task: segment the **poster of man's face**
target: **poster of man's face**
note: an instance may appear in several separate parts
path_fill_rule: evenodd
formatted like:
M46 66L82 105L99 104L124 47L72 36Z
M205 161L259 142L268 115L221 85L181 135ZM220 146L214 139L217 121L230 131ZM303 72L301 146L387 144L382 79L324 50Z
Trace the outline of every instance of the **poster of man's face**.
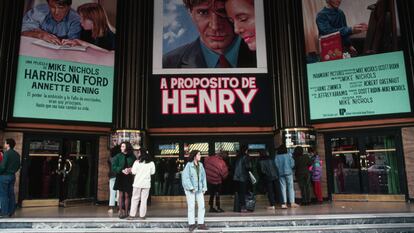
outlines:
M203 1L195 0L154 0L154 36L153 59L153 74L224 73L267 73L266 48L262 0L207 0Z

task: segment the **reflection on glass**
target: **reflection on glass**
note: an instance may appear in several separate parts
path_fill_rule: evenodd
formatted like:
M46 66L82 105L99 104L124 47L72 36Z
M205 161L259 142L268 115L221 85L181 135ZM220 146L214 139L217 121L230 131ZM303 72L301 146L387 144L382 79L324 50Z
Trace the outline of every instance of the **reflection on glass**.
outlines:
M93 147L92 143L88 141L76 140L71 140L64 142L68 144L66 152L64 150L64 155L61 167L68 172L64 180L66 188L64 189L66 199L89 198L93 197L93 193L91 187L93 187L94 161L94 156L91 152Z
M166 195L170 196L179 195L185 195L181 183L181 173L183 169L183 161L179 159L179 143L166 143L156 145L155 150L154 160L156 168L156 173L152 181L152 190L151 188L152 195Z
M360 193L361 191L360 187L359 166L360 166L359 155L358 147L356 138L350 137L339 137L337 138L332 138L331 141L332 154L333 158L332 160L332 164L334 175L334 193Z
M52 140L32 140L29 145L29 154L28 165L27 186L28 194L27 199L55 199L59 198L59 187L58 176L56 173L60 148L60 142Z
M209 144L206 142L203 142L199 143L184 143L184 157L188 157L191 151L194 150L199 150L202 156L208 156L209 152Z
M240 146L239 142L215 142L215 151L226 151L229 153L229 157L235 157L237 153L238 149L239 151Z
M56 173L56 168L58 157L56 156L30 156L29 159L30 164L28 168L28 199L57 199L59 186L58 181L58 177Z
M367 166L369 185L369 193L376 194L397 194L401 193L399 181L398 165L397 160L395 145L395 140L393 136L371 136L366 138Z

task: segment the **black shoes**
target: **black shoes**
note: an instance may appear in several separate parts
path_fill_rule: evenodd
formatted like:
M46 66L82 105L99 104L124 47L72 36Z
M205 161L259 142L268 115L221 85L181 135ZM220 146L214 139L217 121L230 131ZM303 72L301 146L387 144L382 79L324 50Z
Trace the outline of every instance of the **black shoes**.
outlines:
M191 224L193 225L189 225L189 231L192 232L197 228L197 225L195 224Z
M199 226L198 224L198 229L201 230L209 230L209 228L204 224L200 224Z
M226 212L224 210L219 207L217 207L217 209L213 207L210 207L209 212L212 213L219 213Z

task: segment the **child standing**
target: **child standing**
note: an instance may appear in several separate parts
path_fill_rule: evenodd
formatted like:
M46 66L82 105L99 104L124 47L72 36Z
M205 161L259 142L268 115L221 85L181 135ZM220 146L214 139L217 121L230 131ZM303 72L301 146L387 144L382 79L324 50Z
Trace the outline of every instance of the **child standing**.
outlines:
M315 153L314 152L310 147L308 151L310 155L312 155L313 162L311 171L312 173L312 180L314 193L317 200L320 205L323 201L321 185L322 167L322 162L320 159L319 155L318 155Z

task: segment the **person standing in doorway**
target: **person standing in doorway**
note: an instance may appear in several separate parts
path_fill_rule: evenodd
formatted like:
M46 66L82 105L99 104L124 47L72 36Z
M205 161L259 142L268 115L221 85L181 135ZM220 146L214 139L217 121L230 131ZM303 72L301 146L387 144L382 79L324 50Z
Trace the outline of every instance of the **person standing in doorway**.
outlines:
M0 208L1 206L0 213L0 217L10 217L14 215L16 204L14 189L15 179L15 174L20 168L20 155L14 150L16 143L13 139L9 138L5 140L3 148L4 148L4 152L3 159L0 163Z
M220 195L222 188L222 183L226 178L228 174L228 169L223 157L227 157L228 152L220 151L216 154L208 157L204 159L204 164L207 177L208 191L209 189L210 195L209 204L210 208L209 212L225 212L221 207L220 202ZM217 210L214 206L214 197L216 200L216 204Z
M131 205L131 210L128 219L133 219L136 215L138 205L140 202L139 215L140 219L145 219L147 208L147 202L151 186L151 175L155 174L155 165L150 156L146 150L142 148L140 148L137 155L137 159L134 163L131 170L132 174L135 175L133 186L133 191Z
M114 190L118 190L119 192L118 202L119 206L119 218L127 218L130 205L130 199L132 191L133 177L131 173L131 168L135 160L135 156L133 152L133 146L128 142L122 142L121 145L121 153L117 154L114 158L112 166L113 171L116 173L116 178L114 186Z
M201 158L201 154L199 150L194 150L190 152L188 162L185 167L182 174L182 185L185 191L187 201L188 211L188 215L189 231L192 232L197 228L201 230L208 230L209 228L205 225L204 221L205 211L204 194L207 190L207 185L206 174L202 163L200 162ZM197 201L198 210L197 221L198 227L195 223L195 202Z

